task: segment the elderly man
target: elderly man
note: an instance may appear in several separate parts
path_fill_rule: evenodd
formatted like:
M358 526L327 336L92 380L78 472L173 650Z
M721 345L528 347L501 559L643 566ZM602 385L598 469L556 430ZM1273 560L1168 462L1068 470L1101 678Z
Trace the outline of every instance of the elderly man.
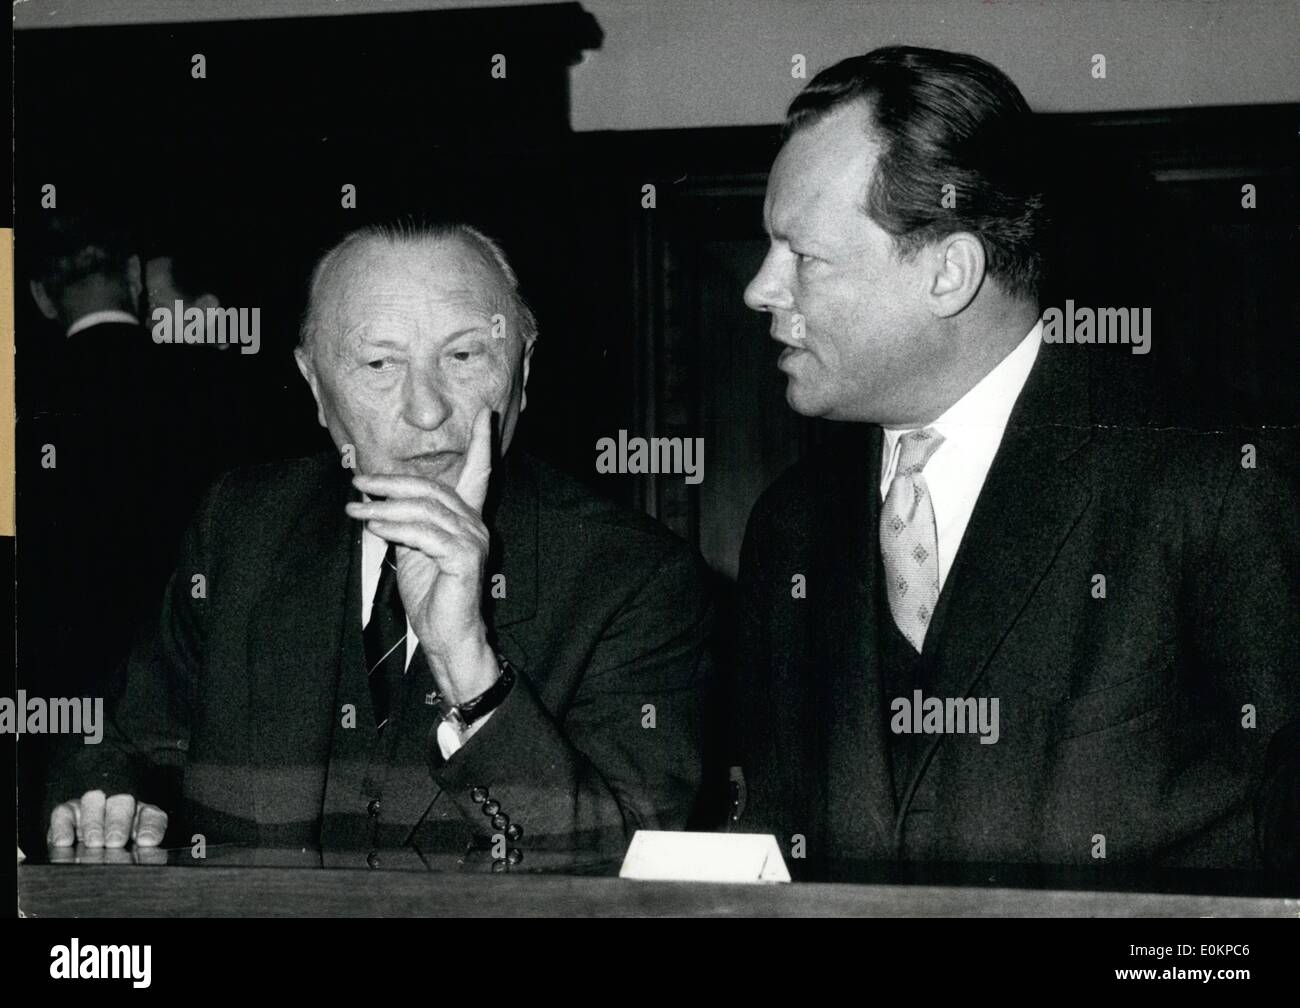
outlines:
M617 857L634 829L684 826L701 777L700 703L707 671L704 644L709 620L702 565L689 549L649 519L604 504L562 475L508 448L523 406L536 326L500 248L472 228L451 226L356 232L323 257L313 273L297 359L337 453L229 474L210 490L190 530L154 635L134 652L108 740L73 757L76 782L63 795L87 793L52 810L52 844L150 845L171 838L322 850L326 865L445 865L449 857L470 868L556 867Z
M740 828L773 828L808 864L838 860L1251 867L1293 859L1297 712L1297 528L1291 454L1262 437L1214 437L1148 422L1103 365L1102 347L1053 342L1040 319L1042 207L1028 106L1008 77L975 56L889 46L823 70L793 102L763 208L770 249L744 298L768 317L793 410L845 423L835 441L776 481L754 508L741 557L742 650L738 719L747 798Z

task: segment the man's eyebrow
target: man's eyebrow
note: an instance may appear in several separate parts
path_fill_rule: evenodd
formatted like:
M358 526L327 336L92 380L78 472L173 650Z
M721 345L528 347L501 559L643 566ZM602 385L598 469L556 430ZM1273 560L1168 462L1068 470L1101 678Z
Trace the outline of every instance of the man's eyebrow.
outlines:
M826 251L828 247L826 242L820 238L807 226L806 222L794 221L790 227L775 234L774 238L792 246L814 251Z
M377 337L372 336L373 328L368 322L360 322L345 329L342 334L345 341L352 343L359 342L364 343L369 346L388 347L398 347L402 345L398 340L381 336Z
M458 330L448 334L443 338L443 342L449 342L463 336L482 333L486 331L490 327L482 324L476 324Z
M366 323L361 323L346 330L343 335L347 341L363 344L367 347L404 349L407 345L406 341L380 336L372 336L371 326ZM489 327L484 324L474 324L457 330L440 337L439 342L445 344L464 336L485 333Z

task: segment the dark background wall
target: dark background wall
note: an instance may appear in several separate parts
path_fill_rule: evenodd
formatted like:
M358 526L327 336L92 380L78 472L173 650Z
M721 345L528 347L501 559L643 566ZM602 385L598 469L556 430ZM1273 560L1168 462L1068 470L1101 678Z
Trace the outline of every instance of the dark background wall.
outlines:
M16 41L17 374L20 419L42 409L50 384L36 363L42 342L60 339L26 296L23 232L40 215L40 186L57 184L60 209L115 206L136 226L142 246L178 227L217 252L229 268L229 304L261 307L261 351L206 379L218 421L177 442L197 480L183 488L160 487L173 514L187 513L200 482L224 466L309 453L328 446L291 357L308 271L320 252L352 227L402 214L454 215L471 220L502 239L542 324L521 444L609 496L652 513L699 546L727 592L749 508L760 491L824 431L789 412L765 323L743 307L740 294L764 253L760 211L765 174L779 142L776 125L572 132L570 68L603 45L601 25L575 3L510 10L420 12L337 18L139 25L18 32ZM1295 142L1299 105L1258 105L1046 114L1041 159L1059 221L1056 266L1045 302L1153 308L1153 350L1145 358L1108 348L1178 403L1188 424L1294 423L1297 352ZM705 437L705 480L696 488L677 477L604 476L594 472L595 441L622 428L634 434ZM24 563L39 563L39 550L19 551L20 660L27 640L27 687L58 696L32 651L42 628L23 621ZM19 454L19 529L39 461ZM1256 185L1258 209L1241 208L1241 186ZM194 53L207 57L207 79L190 77ZM342 185L357 186L357 209L341 207ZM489 73L496 52L508 57L505 81ZM171 555L175 532L154 541L159 554ZM641 205L645 184L656 186L655 208Z

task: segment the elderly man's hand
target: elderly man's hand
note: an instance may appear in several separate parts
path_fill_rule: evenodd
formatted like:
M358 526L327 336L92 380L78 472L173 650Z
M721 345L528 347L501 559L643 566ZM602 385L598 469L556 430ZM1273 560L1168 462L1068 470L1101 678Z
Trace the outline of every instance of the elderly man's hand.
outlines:
M484 574L490 543L489 531L480 516L491 476L491 410L484 407L475 418L464 465L454 490L429 479L404 475L357 475L353 483L365 494L386 499L347 504L348 515L365 522L372 533L397 544L398 586L407 617L428 657L440 691L457 704L487 691L499 674L499 666L487 640L481 609Z
M70 847L79 842L88 848L123 848L129 839L138 847L156 847L161 843L167 828L168 816L164 811L153 805L138 802L133 795L123 794L106 797L102 790L90 790L77 799L63 802L52 810L46 842L53 847Z

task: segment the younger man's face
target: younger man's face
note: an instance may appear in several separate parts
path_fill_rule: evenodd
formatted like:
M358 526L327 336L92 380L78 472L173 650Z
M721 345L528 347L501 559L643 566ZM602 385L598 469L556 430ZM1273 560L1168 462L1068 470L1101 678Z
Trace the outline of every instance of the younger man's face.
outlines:
M905 262L896 255L892 237L864 214L863 205L881 148L867 132L868 109L865 102L853 102L794 133L780 151L770 175L763 216L771 244L764 263L744 293L748 307L771 314L770 336L784 345L777 366L787 377L787 402L804 416L905 425L920 388L937 365L937 349L929 344L923 324L929 319L922 306L925 283L918 261Z

